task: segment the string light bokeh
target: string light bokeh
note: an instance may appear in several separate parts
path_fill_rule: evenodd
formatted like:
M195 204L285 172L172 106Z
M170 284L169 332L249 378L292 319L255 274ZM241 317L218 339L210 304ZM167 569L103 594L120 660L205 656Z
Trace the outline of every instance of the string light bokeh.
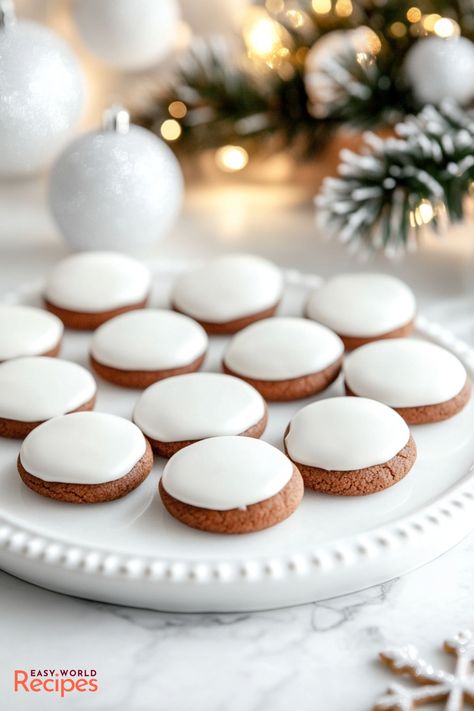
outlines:
M291 80L297 66L302 66L310 47L303 45L294 46L291 30L304 34L305 28L317 26L319 22L328 22L332 16L349 20L357 11L353 0L312 0L303 6L297 5L290 0L266 0L264 5L250 5L241 16L240 28L248 61L253 64L256 73L276 72L282 80ZM461 35L459 24L452 18L435 13L424 14L420 7L412 5L403 16L388 27L389 36L403 41L405 37L423 37L431 35L446 39ZM235 173L245 169L252 157L243 145L224 145L214 150L214 164L224 173ZM181 121L187 116L188 108L184 101L173 101L168 108L169 117L164 119L159 128L161 136L168 142L177 142L182 134ZM365 45L357 49L357 60L363 66L382 50L382 39L371 30L365 38ZM417 224L420 220L425 224L433 219L434 212L429 216L428 205L422 204L413 211L413 219Z

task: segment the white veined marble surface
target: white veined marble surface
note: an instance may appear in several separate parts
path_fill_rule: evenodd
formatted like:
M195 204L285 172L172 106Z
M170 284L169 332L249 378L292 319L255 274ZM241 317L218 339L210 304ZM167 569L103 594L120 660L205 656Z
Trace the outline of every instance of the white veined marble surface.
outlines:
M0 573L0 696L2 709L48 711L60 706L72 711L126 709L133 711L237 711L366 711L394 678L377 663L377 651L388 645L417 644L431 662L450 663L439 649L444 638L462 628L474 628L474 536L448 554L403 578L356 594L301 607L249 614L164 614L83 601L54 594ZM226 251L247 250L269 257L282 266L328 275L362 266L339 245L325 242L314 228L312 210L297 186L241 186L239 179L189 190L185 212L173 233L155 251L151 258L200 257ZM472 226L454 230L444 241L429 240L424 250L397 264L380 257L362 268L383 270L401 276L416 290L423 313L449 327L460 337L474 345L474 246ZM51 224L43 203L44 185L41 180L0 186L0 291L39 276L67 251ZM13 669L64 667L97 668L100 692L86 695L74 694L62 699L43 694L14 694L11 689Z

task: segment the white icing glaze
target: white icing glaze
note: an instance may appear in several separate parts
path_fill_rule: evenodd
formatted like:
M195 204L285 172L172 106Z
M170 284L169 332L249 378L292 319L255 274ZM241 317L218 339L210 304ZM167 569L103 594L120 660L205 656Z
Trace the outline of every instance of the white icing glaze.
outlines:
M290 423L290 429L285 439L287 450L292 460L299 463L328 470L347 471L360 469L384 463L393 458L408 442L410 433L405 421L393 410L383 404L370 399L353 397L337 397L315 402L298 411Z
M87 370L78 364L56 358L42 357L25 357L8 361L0 365L0 418L12 419L27 422L41 421L71 412L92 399L96 391L96 382Z
M165 467L162 479L163 486L169 494L180 501L194 506L216 510L226 510L243 507L263 501L275 495L284 488L292 476L293 466L289 459L279 450L262 440L235 436L227 436L202 440L178 451L169 461Z
M215 323L223 323L260 312L277 304L281 297L283 284L281 272L275 265L262 258L245 254L232 254L216 258L198 268L185 273L177 277L171 297L172 303L180 310L199 320Z
M45 290L45 298L53 304L66 309L81 312L100 312L135 304L141 302L149 294L151 279L150 272L143 264L128 256L113 252L86 252L70 256L59 262L49 275Z
M57 317L43 310L27 306L0 304L0 361L28 355L40 355L49 351L57 345L63 334L63 324Z
M392 407L411 407L431 405L443 402L456 396L463 389L467 376L464 366L452 353L437 345L417 339L400 338L373 342L353 351L346 359L344 365L344 377L350 389L358 395L375 399Z
M91 353L96 360L105 365L119 369L144 371L161 370L183 367L193 362L206 351L208 339L204 329L194 321L186 316L170 311L154 309L143 309L125 313L106 322L95 331L92 340Z
M128 420L114 415L95 412L80 412L54 418L38 426L25 438L20 451L20 460L27 472L45 481L82 484L97 484L116 480L128 474L146 452L146 440L138 427Z
M305 318L270 318L252 324L234 336L224 356L224 362L232 371L246 377L272 381L291 379L315 373L324 369L335 362L343 353L344 347L340 338L326 327Z
M359 273L355 274L343 274L330 279L311 294L306 307L308 317L325 325L342 335L349 336L371 337L383 334L407 324L414 318L416 306L414 295L407 285L395 277L382 274Z
M143 392L135 407L133 420L147 436L162 442L170 442L200 439L224 435L239 435L261 420L265 412L265 405L262 397L254 388L238 378L218 373L193 373L168 378L152 385Z

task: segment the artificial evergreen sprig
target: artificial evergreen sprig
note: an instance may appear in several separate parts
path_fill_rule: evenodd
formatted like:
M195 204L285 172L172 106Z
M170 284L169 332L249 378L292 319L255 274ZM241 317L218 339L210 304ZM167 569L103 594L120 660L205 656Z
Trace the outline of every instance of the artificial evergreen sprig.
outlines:
M438 109L427 105L417 116L409 116L395 127L396 136L384 140L372 133L365 134L366 148L361 155L348 150L342 150L338 178L326 178L319 194L315 199L320 223L325 230L338 236L341 241L362 244L369 248L384 248L390 251L407 245L411 236L415 236L424 225L428 225L437 232L444 220L453 223L463 220L466 199L474 182L474 111L466 112L450 103L445 103Z
M230 52L223 39L195 42L168 86L158 85L143 107L132 111L134 120L159 134L163 122L171 117L167 109L173 101L183 101L188 113L179 118L181 136L171 144L176 151L188 155L227 144L242 144L252 153L263 147L270 151L299 148L299 153L309 157L315 154L341 122L358 127L374 127L384 123L391 123L416 109L409 91L403 85L402 65L407 51L426 31L424 17L448 17L456 22L462 35L474 40L474 3L469 0L337 0L321 5L315 0L292 0L291 7L283 3L267 4L267 14L288 34L283 48L285 73L273 56L267 64L249 59L243 43ZM341 82L337 101L315 118L309 107L304 78L306 53L326 34L335 30L351 30L362 25L377 33L383 49L373 63L356 66L353 54L341 57L339 75L350 76L346 86ZM414 10L418 19L409 18Z
M318 121L309 112L301 69L296 68L291 78L285 81L275 72L261 68L260 72L238 51L220 37L214 37L209 40L196 39L188 53L177 67L172 82L165 86L159 86L155 95L150 97L144 107L134 112L133 121L158 133L163 121L170 118L168 108L173 102L180 101L186 106L186 114L180 119L181 135L173 146L179 153L193 153L234 143L244 145L254 152L266 147L273 149L297 148L300 154L312 155L327 138L335 121Z
M319 81L322 87L320 105L316 104L312 108L313 113L318 116L361 129L373 128L379 126L392 126L410 111L415 110L415 105L412 93L397 71L392 54L386 46L378 55L345 49L338 54L326 57L321 62L317 75L312 81ZM307 84L311 81L311 77L306 77Z

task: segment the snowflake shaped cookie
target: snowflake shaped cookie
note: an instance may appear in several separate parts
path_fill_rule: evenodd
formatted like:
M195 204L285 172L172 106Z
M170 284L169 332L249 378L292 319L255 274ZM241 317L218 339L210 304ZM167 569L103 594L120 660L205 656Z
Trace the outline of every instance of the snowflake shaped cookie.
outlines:
M474 674L472 668L474 660L474 639L470 632L465 631L458 634L444 642L444 650L457 658L454 673L436 669L420 657L418 650L412 645L400 648L388 649L380 655L381 661L396 673L407 675L421 686L412 688L395 683L391 685L386 693L378 699L373 711L413 711L417 707L440 701L445 702L445 711L461 711L464 707L465 702L474 706Z

